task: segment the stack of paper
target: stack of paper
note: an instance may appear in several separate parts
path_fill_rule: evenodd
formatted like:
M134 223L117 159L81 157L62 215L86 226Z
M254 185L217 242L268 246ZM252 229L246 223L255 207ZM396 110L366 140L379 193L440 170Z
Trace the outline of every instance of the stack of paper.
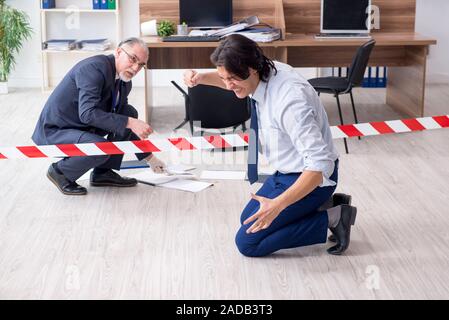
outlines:
M43 48L49 50L67 51L70 50L75 49L76 45L76 40L74 39L53 39L47 41L43 43Z
M236 32L230 33L233 34L239 34L244 36L256 42L271 42L277 40L281 38L281 33L280 29L266 28L250 28ZM229 34L225 35L228 36Z
M216 30L192 30L189 34L189 36L225 36L252 26L254 26L260 23L258 17L256 16L250 16L226 27Z
M94 39L90 40L82 40L78 42L78 47L79 45L80 50L87 51L103 51L108 50L111 46L111 42L107 39Z

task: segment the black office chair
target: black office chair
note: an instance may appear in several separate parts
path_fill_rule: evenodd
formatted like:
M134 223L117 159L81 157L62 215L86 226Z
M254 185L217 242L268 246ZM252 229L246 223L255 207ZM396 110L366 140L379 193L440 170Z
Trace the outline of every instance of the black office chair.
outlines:
M350 93L351 100L355 123L358 123L352 92L352 88L361 86L362 84L365 72L371 52L375 44L375 40L373 39L359 47L353 59L347 75L346 77L326 77L316 78L308 80L318 93L328 93L333 94L336 98L341 125L345 124L344 123L339 99L339 95ZM345 150L348 154L348 148L346 138L344 140Z
M191 134L194 135L194 123L198 122L203 129L220 129L232 127L235 131L238 126L242 125L242 130L246 132L246 126L245 122L250 118L250 108L248 103L248 99L240 99L231 91L223 89L218 87L205 85L198 85L188 89L188 94L174 81L170 82L183 94L185 101L185 118L183 122L174 129L177 130L189 122ZM204 132L200 130L200 135Z

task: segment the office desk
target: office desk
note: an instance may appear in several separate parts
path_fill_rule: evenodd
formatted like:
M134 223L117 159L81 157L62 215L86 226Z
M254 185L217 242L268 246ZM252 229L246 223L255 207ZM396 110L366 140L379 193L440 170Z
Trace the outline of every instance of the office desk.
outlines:
M376 41L376 45L373 51L369 62L369 66L388 66L388 80L386 100L387 104L398 111L412 117L421 117L424 113L424 103L426 64L429 46L436 44L436 40L414 33L374 33L373 37ZM349 66L358 46L367 41L366 39L315 39L313 35L299 34L287 34L285 40L260 44L266 55L273 59L287 63L295 67L344 67ZM162 42L158 37L154 38L144 38L150 52L147 71L145 75L146 87L145 101L146 99L145 120L151 121L152 101L151 70L161 69L213 68L209 57L219 42Z

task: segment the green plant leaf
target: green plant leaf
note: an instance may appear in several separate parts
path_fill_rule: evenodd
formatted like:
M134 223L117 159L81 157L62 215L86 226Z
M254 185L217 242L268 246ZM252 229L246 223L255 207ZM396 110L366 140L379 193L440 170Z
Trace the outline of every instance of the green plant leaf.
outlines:
M31 27L30 27L28 15L24 12L13 8L5 4L4 1L0 0L0 81L7 81L8 77L12 70L15 64L15 56L20 50L24 41L30 38L33 32Z

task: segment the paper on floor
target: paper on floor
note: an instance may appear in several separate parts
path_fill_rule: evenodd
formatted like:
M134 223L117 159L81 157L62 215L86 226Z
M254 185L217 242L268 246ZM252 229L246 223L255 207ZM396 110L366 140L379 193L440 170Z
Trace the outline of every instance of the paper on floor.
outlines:
M177 179L160 185L159 186L163 187L192 192L198 192L203 190L210 186L214 185L211 183L204 182L191 180L181 179Z
M166 169L167 173L172 174L192 174L187 171L189 171L195 169L195 168L196 167L179 164L177 165L170 165L166 167Z
M136 178L140 182L151 184L161 187L174 189L192 192L199 192L214 184L198 181L196 181L196 176L176 175L157 174L149 170L132 175L131 177Z

